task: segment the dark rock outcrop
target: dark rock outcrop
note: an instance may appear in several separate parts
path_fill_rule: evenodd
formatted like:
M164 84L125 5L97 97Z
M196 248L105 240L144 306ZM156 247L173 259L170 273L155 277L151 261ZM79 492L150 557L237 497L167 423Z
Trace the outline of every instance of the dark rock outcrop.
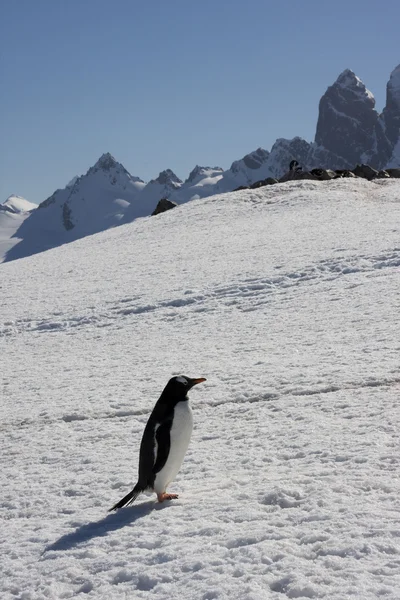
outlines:
M333 85L329 87L320 100L319 109L319 115L315 138L315 143L337 156L342 157L350 166L360 162L367 162L377 168L385 166L390 159L393 149L393 145L386 136L384 128L375 107L375 99L363 83L351 70L347 69L341 74Z
M318 180L318 176L317 178L312 172L300 170L290 170L282 176L279 180L279 183L283 183L288 181L309 180Z
M272 185L278 183L278 180L270 177L263 180L258 181L249 186L250 189L255 189L269 185Z
M332 170L328 169L315 168L310 171L316 178L317 179L321 181L334 179L336 177L336 173Z
M336 176L336 178L354 178L357 176L351 171L346 169L342 170L341 169L337 169L335 170Z
M400 65L398 65L391 74L389 82L387 83L386 98L386 104L381 116L385 131L386 137L390 141L393 150L400 137Z
M358 177L364 178L370 181L376 178L377 178L379 171L373 168L366 164L360 164L362 165L357 164L355 168L353 170L354 175Z
M252 170L256 170L260 168L267 160L270 154L269 152L259 147L257 150L244 156L242 159L233 162L230 168L233 173L237 173L238 172L245 167Z
M171 169L167 169L159 173L161 174L154 180L153 180L161 185L165 185L169 187L177 189L181 186L182 182Z
M391 178L400 178L400 168L387 168L386 171Z
M176 207L177 203L171 201L165 198L162 198L158 203L154 211L153 210L152 216L154 216L169 210Z

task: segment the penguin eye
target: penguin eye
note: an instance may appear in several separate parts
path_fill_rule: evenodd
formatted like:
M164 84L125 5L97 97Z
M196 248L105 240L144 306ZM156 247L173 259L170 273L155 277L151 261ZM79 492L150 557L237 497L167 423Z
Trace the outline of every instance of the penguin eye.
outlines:
M181 376L177 377L176 376L176 381L185 385L189 384L188 383L187 379L185 377Z

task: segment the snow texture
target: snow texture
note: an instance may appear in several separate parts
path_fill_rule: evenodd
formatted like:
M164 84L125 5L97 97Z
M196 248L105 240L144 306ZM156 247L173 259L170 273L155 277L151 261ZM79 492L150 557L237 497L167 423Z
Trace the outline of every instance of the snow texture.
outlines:
M170 598L195 600L398 599L400 590L399 369L400 335L400 181L348 179L323 182L302 181L206 198L21 260L1 264L0 332L2 390L0 446L2 455L0 512L2 521L0 596L3 600L57 600L68 598L163 600ZM208 379L190 392L195 429L182 468L168 491L179 493L179 500L156 504L154 495L141 495L132 506L111 514L106 511L133 486L136 480L140 439L149 414L170 376L182 374Z

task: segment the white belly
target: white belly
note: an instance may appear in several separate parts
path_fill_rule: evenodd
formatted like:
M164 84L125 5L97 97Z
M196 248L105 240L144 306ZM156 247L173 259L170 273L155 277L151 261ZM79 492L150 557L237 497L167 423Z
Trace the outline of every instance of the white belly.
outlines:
M168 458L164 466L155 478L154 487L154 491L158 494L164 493L169 483L174 480L181 466L190 441L193 425L192 411L188 401L180 402L175 406L173 422L170 433L170 450Z

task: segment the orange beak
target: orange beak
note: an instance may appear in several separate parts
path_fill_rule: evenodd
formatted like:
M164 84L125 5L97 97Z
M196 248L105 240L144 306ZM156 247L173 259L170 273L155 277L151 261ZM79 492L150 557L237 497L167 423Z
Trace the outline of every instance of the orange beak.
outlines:
M206 381L206 378L198 378L194 379L191 379L191 387L192 387L196 385L205 381Z

